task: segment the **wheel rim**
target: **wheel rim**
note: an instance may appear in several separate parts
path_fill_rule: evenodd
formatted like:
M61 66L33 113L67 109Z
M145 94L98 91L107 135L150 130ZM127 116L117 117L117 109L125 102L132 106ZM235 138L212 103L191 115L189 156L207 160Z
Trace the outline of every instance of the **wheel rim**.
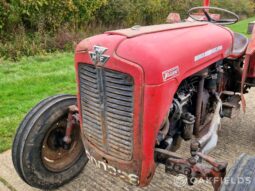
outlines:
M75 126L72 131L71 138L71 142L68 146L68 148L64 147L66 146L63 141L64 135L65 137L65 132L67 125L67 115L58 120L55 124L54 123L48 132L47 133L43 141L41 158L45 167L49 170L55 172L60 172L65 170L69 168L75 163L77 162L77 161L83 153L84 151L83 144L80 135L80 131L79 126Z

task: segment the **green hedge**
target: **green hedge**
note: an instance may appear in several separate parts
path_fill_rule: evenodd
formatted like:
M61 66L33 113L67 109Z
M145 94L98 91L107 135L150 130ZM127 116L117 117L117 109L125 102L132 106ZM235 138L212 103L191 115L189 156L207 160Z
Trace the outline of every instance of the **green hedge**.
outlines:
M129 26L137 24L149 24L160 23L164 22L169 12L177 12L181 14L182 18L186 18L188 10L193 7L202 5L203 0L140 0L108 0L108 2L99 9L96 13L96 17L100 24L110 25L117 26ZM225 8L236 13L241 16L249 17L254 15L255 6L253 0L211 0L211 6Z
M194 6L202 5L202 0L111 0L0 0L0 57L7 57L16 58L23 55L27 56L45 52L50 52L62 49L68 49L79 40L90 34L113 28L123 27L127 27L138 24L147 25L157 23L164 23L169 12L179 12L184 19L187 15L187 10ZM252 0L212 0L212 5L226 8L243 16L250 16L254 14L254 4Z
M131 25L140 23L143 24L150 24L164 21L168 13L172 11L179 12L184 16L187 10L193 6L201 5L202 0L139 0L60 0L0 0L0 29L1 35L9 36L10 34L15 34L15 31L20 27L24 27L26 31L31 32L42 30L51 32L55 32L59 29L63 28L63 26L67 26L75 30L79 30L89 23L98 23L106 25ZM251 16L254 12L254 3L250 0L213 0L211 5L227 8L241 15Z
M0 28L2 33L9 31L14 33L16 29L20 27L24 27L27 31L32 32L42 30L54 32L61 28L65 25L68 25L73 28L77 29L81 27L81 24L85 24L90 21L95 13L99 8L107 3L107 0L8 0L0 0Z

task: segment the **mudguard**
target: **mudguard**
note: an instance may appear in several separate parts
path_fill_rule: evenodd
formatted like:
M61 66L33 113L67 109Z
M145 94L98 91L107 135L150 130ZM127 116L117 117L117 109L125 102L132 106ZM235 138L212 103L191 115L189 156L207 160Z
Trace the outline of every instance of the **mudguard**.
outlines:
M255 26L253 29L252 36L245 54L244 66L242 75L241 90L242 105L244 113L246 110L246 102L244 96L244 87L247 77L251 78L255 78Z

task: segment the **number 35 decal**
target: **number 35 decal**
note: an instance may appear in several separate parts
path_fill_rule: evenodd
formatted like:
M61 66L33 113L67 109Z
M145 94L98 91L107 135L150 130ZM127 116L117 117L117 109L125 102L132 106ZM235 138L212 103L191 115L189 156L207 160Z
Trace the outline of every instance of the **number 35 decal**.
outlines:
M86 149L86 153L88 158L96 167L101 169L105 171L114 176L119 177L125 181L131 184L136 186L139 185L139 177L137 175L133 174L129 174L105 163L105 162L97 160L92 156L90 154Z

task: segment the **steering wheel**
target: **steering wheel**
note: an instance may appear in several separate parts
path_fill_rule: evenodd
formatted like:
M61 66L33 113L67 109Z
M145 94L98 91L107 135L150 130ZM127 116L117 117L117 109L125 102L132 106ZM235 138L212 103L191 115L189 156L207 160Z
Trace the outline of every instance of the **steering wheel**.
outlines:
M229 11L225 9L214 7L203 6L201 7L196 7L192 8L188 11L189 17L196 21L205 22L210 22L215 24L224 25L228 25L233 24L239 21L239 16L233 12ZM224 13L224 15L227 14L234 18L228 19L221 19L217 20L213 18L212 17L209 12L211 11L209 10L215 10L215 11ZM195 17L194 12L199 13L203 13L206 18L206 20L202 20Z

